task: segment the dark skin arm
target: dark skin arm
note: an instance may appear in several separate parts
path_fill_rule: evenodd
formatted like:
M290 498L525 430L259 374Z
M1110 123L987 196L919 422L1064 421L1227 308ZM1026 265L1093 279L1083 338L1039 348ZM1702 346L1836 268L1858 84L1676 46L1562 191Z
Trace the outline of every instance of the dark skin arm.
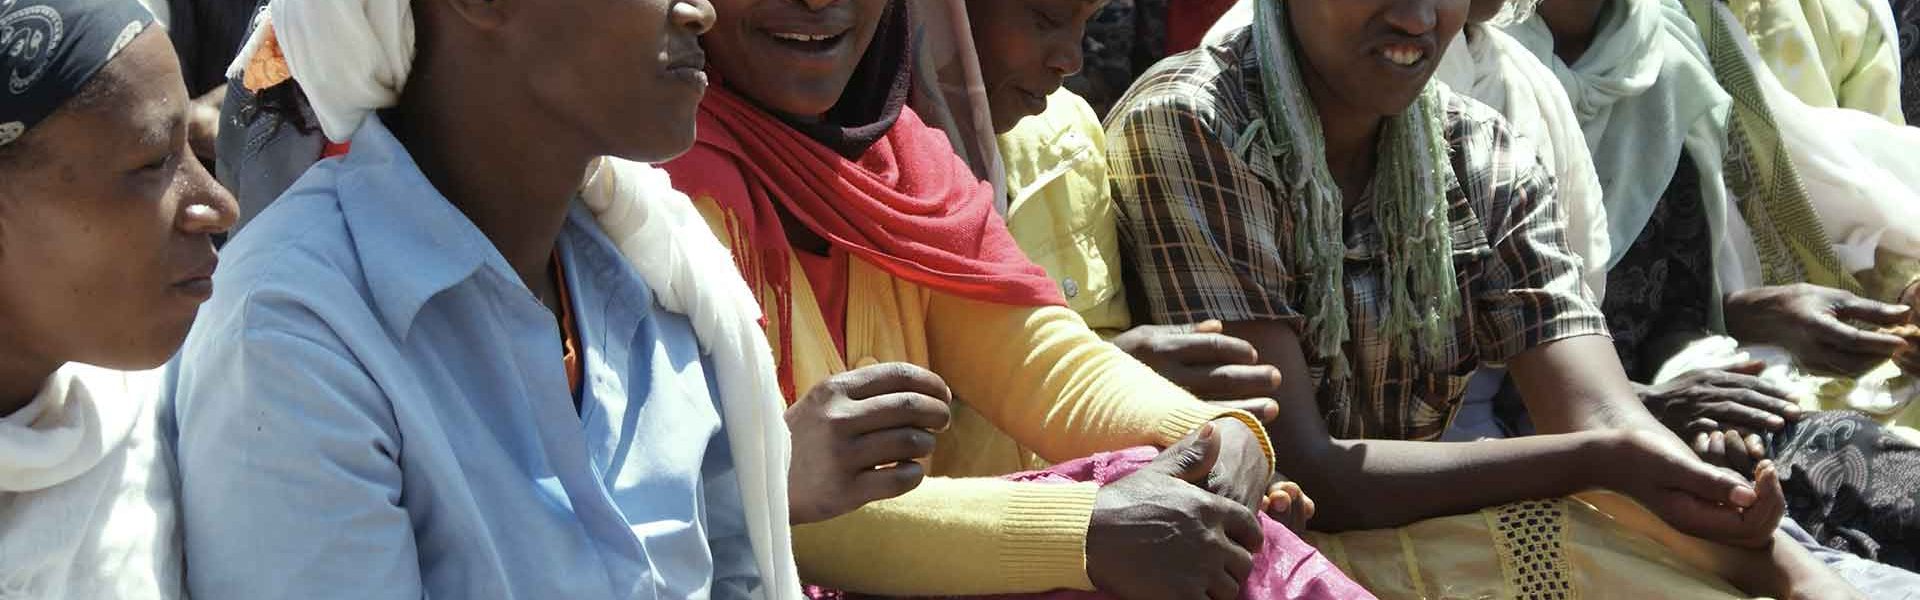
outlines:
M1557 497L1598 488L1620 489L1687 530L1710 534L1716 539L1754 545L1770 539L1779 513L1746 515L1728 505L1755 505L1758 495L1740 476L1701 464L1684 445L1641 408L1604 337L1577 338L1542 346L1517 357L1510 366L1542 431L1563 434L1467 443L1435 443L1386 440L1335 440L1329 435L1314 399L1313 385L1296 331L1285 321L1227 323L1227 334L1252 342L1262 360L1281 369L1280 416L1270 427L1281 470L1315 496L1315 529L1334 531L1388 527L1525 499ZM1591 366L1612 363L1611 371Z

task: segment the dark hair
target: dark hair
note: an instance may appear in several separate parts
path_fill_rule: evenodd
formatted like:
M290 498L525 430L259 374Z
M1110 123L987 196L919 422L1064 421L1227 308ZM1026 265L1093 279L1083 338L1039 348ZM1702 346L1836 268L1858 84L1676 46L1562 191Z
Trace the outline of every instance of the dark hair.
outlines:
M262 115L277 117L283 123L292 127L302 135L309 135L317 132L319 127L308 118L304 94L297 82L291 79L252 94L253 101L241 108L239 116L242 123L251 123Z

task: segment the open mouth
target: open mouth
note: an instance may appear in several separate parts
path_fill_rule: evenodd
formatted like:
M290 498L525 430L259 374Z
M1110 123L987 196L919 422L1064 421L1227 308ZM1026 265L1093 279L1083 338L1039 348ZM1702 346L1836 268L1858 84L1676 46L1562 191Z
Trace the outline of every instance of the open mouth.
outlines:
M849 34L845 31L829 34L767 31L766 35L776 40L778 44L800 52L813 53L822 53L836 49Z
M1378 52L1384 59L1393 64L1403 67L1411 67L1419 64L1427 59L1427 51L1419 46L1395 44L1382 47Z

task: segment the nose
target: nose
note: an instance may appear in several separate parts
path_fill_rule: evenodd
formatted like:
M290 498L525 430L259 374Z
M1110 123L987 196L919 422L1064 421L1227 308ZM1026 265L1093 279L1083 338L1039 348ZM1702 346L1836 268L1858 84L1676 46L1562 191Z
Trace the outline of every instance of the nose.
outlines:
M1410 36L1421 36L1429 33L1437 27L1438 13L1437 0L1405 0L1393 4L1387 11L1384 18L1389 25Z
M716 17L715 10L709 0L683 0L674 3L670 10L674 25L687 30L696 35L702 35L711 29L714 24Z
M1084 55L1081 40L1083 36L1073 36L1056 44L1047 55L1046 66L1064 78L1078 73L1084 67Z
M238 217L239 208L233 196L211 176L197 160L189 158L181 177L175 180L176 192L179 198L176 226L181 232L192 235L212 235L226 232L232 228Z

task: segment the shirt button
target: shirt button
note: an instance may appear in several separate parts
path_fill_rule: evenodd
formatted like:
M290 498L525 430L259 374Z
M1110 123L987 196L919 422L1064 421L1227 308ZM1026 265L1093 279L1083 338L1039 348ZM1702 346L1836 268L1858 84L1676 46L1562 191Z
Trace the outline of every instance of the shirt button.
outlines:
M1064 295L1069 299L1076 298L1080 290L1077 281L1069 277L1062 280L1061 284Z

